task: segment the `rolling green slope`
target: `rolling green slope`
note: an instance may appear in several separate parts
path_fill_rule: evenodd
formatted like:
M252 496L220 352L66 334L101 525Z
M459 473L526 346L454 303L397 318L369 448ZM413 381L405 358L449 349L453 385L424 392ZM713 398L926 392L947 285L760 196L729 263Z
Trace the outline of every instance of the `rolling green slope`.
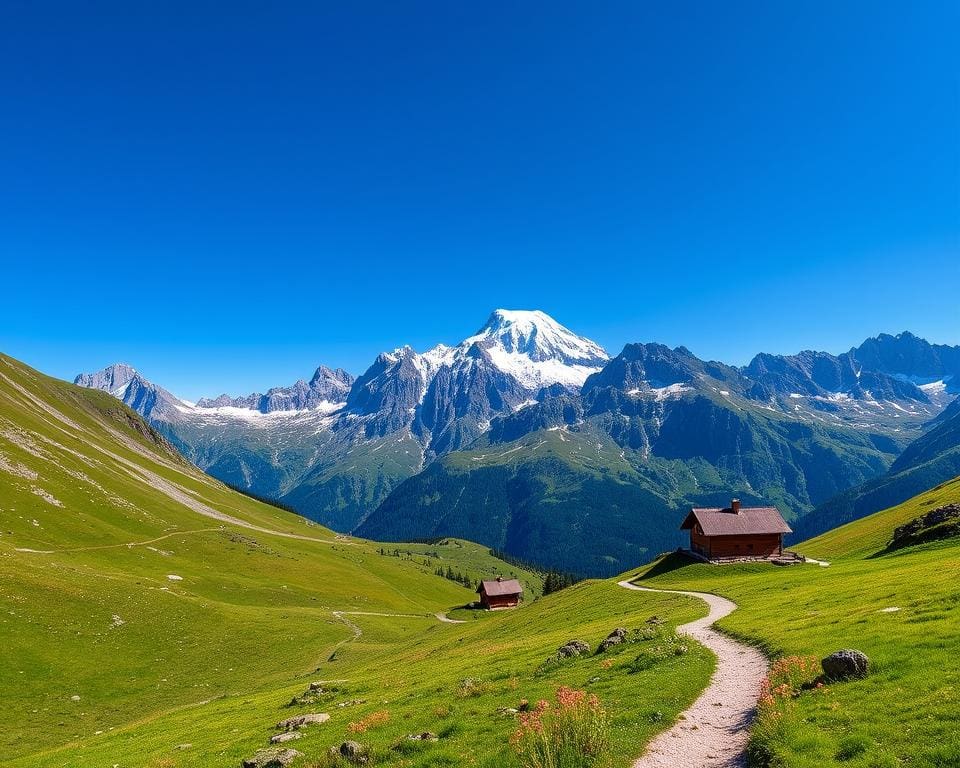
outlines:
M236 493L188 464L138 417L110 396L45 377L7 357L0 357L0 647L0 764L16 766L147 766L154 768L233 766L267 742L276 721L302 712L329 711L330 723L310 728L296 744L306 766L346 738L357 738L376 750L379 763L409 766L457 765L463 753L473 755L478 765L511 765L508 739L516 723L497 709L551 694L558 685L590 686L613 714L616 764L626 766L647 739L693 700L712 672L713 658L697 646L655 668L632 674L626 652L605 667L594 657L540 670L545 658L573 636L595 644L616 626L640 627L655 613L671 626L703 613L697 601L671 595L627 595L610 583L588 582L539 600L540 576L491 558L486 548L464 542L382 545L336 534L291 514ZM496 573L515 574L528 586L525 606L464 624L443 623L436 617L474 599L473 591L435 574L439 565L478 578ZM330 692L318 704L287 706L312 680L325 680ZM385 723L357 736L350 725L387 711ZM436 743L410 746L404 736L428 729L441 735Z
M760 644L774 656L812 654L820 658L840 648L858 648L870 656L874 672L863 681L829 684L825 690L803 692L787 704L779 721L762 724L755 732L754 747L767 765L800 768L837 765L939 768L960 765L960 622L960 542L958 538L890 551L886 547L897 527L943 505L960 501L959 477L897 506L844 526L796 546L800 552L830 563L827 567L811 564L779 570L764 564L721 566L694 565L671 556L638 573L645 585L712 591L738 601L739 609L719 624L724 630Z

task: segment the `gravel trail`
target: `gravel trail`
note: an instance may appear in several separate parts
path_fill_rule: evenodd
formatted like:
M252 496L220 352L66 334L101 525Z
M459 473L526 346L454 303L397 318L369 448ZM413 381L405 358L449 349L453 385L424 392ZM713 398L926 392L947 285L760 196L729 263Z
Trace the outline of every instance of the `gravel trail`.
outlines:
M755 715L761 683L768 671L768 661L758 650L738 642L713 629L713 623L734 611L738 605L727 599L713 594L676 590L661 590L636 586L628 581L621 581L618 586L635 591L676 593L696 597L705 601L710 608L707 616L677 627L677 631L688 635L716 653L717 666L709 685L672 728L660 734L651 741L644 755L634 762L633 768L742 768L745 764L744 751L749 738L749 728Z

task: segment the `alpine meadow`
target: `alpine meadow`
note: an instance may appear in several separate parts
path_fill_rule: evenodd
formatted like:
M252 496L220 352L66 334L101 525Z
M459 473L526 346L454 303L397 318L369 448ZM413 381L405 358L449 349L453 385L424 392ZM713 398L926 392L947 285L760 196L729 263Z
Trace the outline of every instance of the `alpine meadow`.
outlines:
M945 1L834 4L452 3L68 3L0 3L0 645L0 765L4 768L960 768L960 58L960 3Z

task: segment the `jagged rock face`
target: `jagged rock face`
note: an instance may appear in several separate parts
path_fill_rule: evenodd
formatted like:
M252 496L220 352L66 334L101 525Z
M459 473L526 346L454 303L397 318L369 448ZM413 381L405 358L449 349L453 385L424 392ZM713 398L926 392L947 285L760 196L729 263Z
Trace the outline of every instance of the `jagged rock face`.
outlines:
M91 374L79 374L73 382L80 386L99 389L108 392L118 398L135 411L152 422L165 422L176 418L178 399L172 394L142 377L135 369L125 364L115 364Z
M117 363L91 374L80 374L75 378L74 383L80 386L97 389L113 393L126 386L137 373L135 369L127 364Z
M408 429L421 443L428 460L469 444L485 432L494 417L509 413L541 397L577 391L585 379L609 359L600 346L569 331L541 312L496 310L478 332L453 348L441 345L421 355L406 347L378 357L372 367L356 380L347 401L347 409L337 428L347 430L351 428L350 419L362 419L365 437L372 439Z
M932 344L908 332L904 332L895 336L881 334L877 337L869 339L851 352L864 368L893 375L905 376L917 380L940 380L946 377L960 378L960 347Z
M271 388L266 394L254 393L241 397L233 398L225 394L213 399L204 398L198 401L197 406L203 408L235 407L254 410L264 413L279 411L307 410L317 408L327 404L335 404L344 402L353 382L353 376L341 369L334 370L320 365L309 383L301 380L288 387Z
M799 394L814 397L826 397L839 394L858 400L907 400L923 403L931 402L926 393L914 384L880 371L865 369L852 352L837 356L826 353L806 351L792 356L778 356L766 354L757 355L743 371L753 383L749 394L756 399L768 399L774 396L787 396Z

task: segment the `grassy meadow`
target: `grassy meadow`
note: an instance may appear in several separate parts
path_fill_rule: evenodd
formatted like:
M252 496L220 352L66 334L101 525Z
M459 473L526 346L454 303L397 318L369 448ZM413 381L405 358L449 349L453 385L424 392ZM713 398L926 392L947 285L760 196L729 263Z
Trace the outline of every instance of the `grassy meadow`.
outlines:
M543 665L559 646L576 637L595 645L617 626L641 629L654 614L665 620L658 632L669 638L672 626L704 613L701 602L677 596L631 594L608 582L587 582L541 599L542 576L492 558L486 548L460 541L388 545L345 537L232 491L181 460L146 424L110 396L50 379L6 357L0 357L0 646L0 764L22 768L106 766L161 768L233 766L267 743L277 721L302 712L328 712L329 722L307 728L294 746L303 753L297 765L323 764L329 748L351 737L369 748L377 765L511 765L515 717L497 710L552 696L561 684L597 693L612 718L613 765L627 766L649 738L691 702L710 676L715 659L692 642L682 655L662 655L642 670L632 663L642 649L632 644L619 653ZM501 574L519 577L528 598L518 611L481 614L460 608L476 598L472 590L435 573L447 566L474 579ZM313 681L324 681L325 692L316 703L289 705ZM406 736L426 730L438 734L437 742L412 742ZM434 614L448 612L467 620L460 624L441 623Z

